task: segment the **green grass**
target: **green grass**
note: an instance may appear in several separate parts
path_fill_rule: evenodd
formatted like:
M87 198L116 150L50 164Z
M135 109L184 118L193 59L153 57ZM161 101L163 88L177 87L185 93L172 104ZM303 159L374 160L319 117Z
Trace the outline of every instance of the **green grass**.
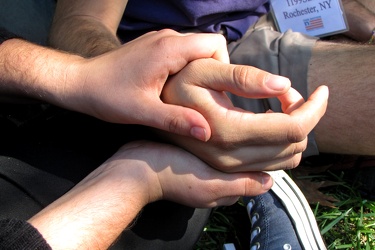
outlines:
M325 192L330 194L339 200L334 208L321 207L317 204L314 209L316 218L322 234L326 242L328 249L375 249L375 201L365 199L360 192L360 183L353 182L349 183L346 179L350 178L342 172L338 175L331 172L327 172L328 177L337 181L342 182L342 184L330 188Z
M320 180L329 180L338 182L341 184L322 190L325 194L331 195L339 200L334 207L325 207L315 204L311 206L328 249L340 249L371 250L375 249L375 201L366 199L359 190L361 186L359 182L354 180L353 171L340 171L334 172L329 171L319 176ZM209 222L206 227L200 240L196 246L195 250L214 249L222 249L224 243L234 243L237 250L245 249L249 250L249 233L250 227L245 208L240 202L228 207L219 207L214 210Z
M234 243L237 250L242 249L249 249L249 237L250 225L249 220L246 213L246 208L239 202L231 206L215 208L209 221L203 232L202 236L195 249L198 250L211 250L218 249L222 250L224 243Z

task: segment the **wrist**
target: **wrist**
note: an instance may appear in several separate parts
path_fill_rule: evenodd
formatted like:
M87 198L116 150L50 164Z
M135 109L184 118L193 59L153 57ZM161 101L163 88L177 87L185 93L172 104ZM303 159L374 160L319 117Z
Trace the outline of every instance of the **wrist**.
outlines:
M111 185L118 190L122 190L120 194L124 196L123 199L135 198L131 205L141 209L146 205L162 198L160 185L158 187L159 181L157 175L149 164L148 162L140 160L141 157L137 158L137 157L132 158L132 154L128 159L121 158L119 159L113 159L113 157L103 164L100 169L103 181L108 181L108 185Z
M85 88L85 82L87 74L84 66L87 59L75 55L69 54L66 59L61 68L62 75L58 85L52 86L53 91L52 100L49 100L58 106L71 110L79 112L86 113L84 107L83 107L86 102L85 100L88 94Z
M108 180L116 181L127 189L131 189L134 194L137 198L139 205L143 207L149 203L159 200L163 198L163 193L158 174L162 171L155 169L155 166L163 164L164 163L159 162L160 145L159 144L141 141L135 141L124 145L108 160L102 164L100 172L107 175Z
M66 84L71 81L69 79L70 75L67 71L75 56L64 53L30 43L21 39L11 39L3 42L0 48L0 65L3 65L4 70L0 77L0 87L2 92L11 96L20 96L27 97L56 104L61 98L61 94L67 89Z
M52 248L61 249L77 249L78 246L82 248L89 248L93 238L95 242L97 248L106 249L122 233L134 219L148 201L145 189L145 177L142 173L142 166L135 164L141 167L137 172L131 168L127 168L128 162L112 160L103 164L78 184L74 188L29 220L30 223L40 231Z

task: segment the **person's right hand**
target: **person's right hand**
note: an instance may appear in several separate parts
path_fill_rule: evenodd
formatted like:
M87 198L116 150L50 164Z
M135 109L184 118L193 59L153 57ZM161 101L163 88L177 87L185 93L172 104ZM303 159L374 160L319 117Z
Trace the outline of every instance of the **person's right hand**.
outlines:
M200 140L205 141L209 139L211 135L210 127L204 117L195 110L175 105L166 104L161 101L160 95L164 85L169 76L178 72L191 61L201 58L211 58L228 64L229 60L225 38L216 34L181 34L171 30L163 30L156 32L150 32L124 45L118 49L94 58L83 60L79 60L69 68L66 84L63 88L63 95L57 96L56 100L64 107L90 115L109 122L125 124L140 124L187 136L191 136ZM72 75L74 79L70 80Z
M328 99L328 88L324 86L317 89L306 102L300 94L291 87L288 79L275 76L267 72L249 66L225 64L211 59L200 59L192 62L176 75L170 78L163 91L162 98L167 103L189 107L198 111L206 118L211 127L212 135L208 142L202 142L189 138L161 132L163 138L180 146L191 152L215 168L226 172L257 171L295 168L300 162L302 153L307 147L307 136L325 113ZM270 112L257 114L234 107L224 91L249 98L259 98L276 97L281 101L283 113Z

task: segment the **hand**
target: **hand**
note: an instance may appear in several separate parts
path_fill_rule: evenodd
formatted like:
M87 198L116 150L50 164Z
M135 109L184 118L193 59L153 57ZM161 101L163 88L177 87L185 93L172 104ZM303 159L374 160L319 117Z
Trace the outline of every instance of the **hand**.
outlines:
M71 67L72 73L67 75L78 76L78 79L70 80L64 90L64 97L60 101L65 107L91 115L103 120L116 123L140 124L158 128L166 131L196 138L203 141L209 140L211 133L210 127L204 117L196 111L188 108L163 103L160 99L160 95L167 78L181 70L189 62L199 58L212 58L227 63L229 59L226 47L226 42L223 36L214 34L180 34L171 30L165 30L157 32L152 32L124 45L115 51L85 61L81 60Z
M240 196L250 196L262 194L270 189L272 185L272 181L268 174L260 172L240 173L224 173L212 168L193 155L180 148L171 145L141 141L125 144L106 164L110 165L114 164L118 166L118 170L113 170L113 176L128 176L129 167L134 173L129 176L139 176L140 168L144 167L142 173L151 173L138 180L144 185L143 195L147 198L145 204L161 199L174 201L186 205L194 207L211 207L234 204Z
M305 150L307 143L307 135L313 129L325 112L327 106L328 92L327 87L320 87L306 102L298 92L290 87L290 83L288 79L272 75L264 71L248 66L226 64L210 59L201 59L192 62L176 75L170 78L163 91L162 97L165 102L192 108L198 111L206 118L210 125L212 133L211 139L206 143L185 137L162 133L163 138L167 139L191 152L212 166L222 171L228 172L273 170L295 168L301 160L301 153ZM283 113L268 112L264 114L255 114L250 111L245 111L234 107L224 91L250 98L278 97L282 105ZM269 86L273 86L272 90Z
M273 183L268 174L259 172L227 174L216 170L205 164L197 158L184 150L170 145L141 141L137 141L123 146L119 151L66 194L33 217L28 221L38 229L53 249L107 249L147 203L162 199L166 199L195 207L209 207L232 204L241 196L255 195L267 192Z

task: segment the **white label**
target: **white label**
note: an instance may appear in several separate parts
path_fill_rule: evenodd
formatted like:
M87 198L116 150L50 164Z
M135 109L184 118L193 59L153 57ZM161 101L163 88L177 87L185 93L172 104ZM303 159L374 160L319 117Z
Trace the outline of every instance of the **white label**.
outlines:
M348 27L344 11L340 0L270 0L272 13L274 17L278 28L280 32L284 32L290 29L296 32L304 33L313 36L322 37L347 31Z

